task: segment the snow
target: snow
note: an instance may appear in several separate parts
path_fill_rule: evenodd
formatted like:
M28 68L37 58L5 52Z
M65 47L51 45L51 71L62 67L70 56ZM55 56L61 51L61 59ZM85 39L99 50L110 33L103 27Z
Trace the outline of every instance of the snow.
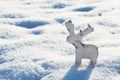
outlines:
M0 11L0 80L119 80L120 78L120 20L120 9L119 0L62 0L7 0L0 0L0 6L1 4ZM83 60L81 66L74 65L75 57L75 48L66 41L66 38L69 34L65 27L64 22L71 19L75 25L75 32L78 33L79 29L84 30L87 26L88 22L94 28L94 32L90 34L83 39L83 43L88 44L93 44L99 47L99 56L95 67L89 66L89 60Z

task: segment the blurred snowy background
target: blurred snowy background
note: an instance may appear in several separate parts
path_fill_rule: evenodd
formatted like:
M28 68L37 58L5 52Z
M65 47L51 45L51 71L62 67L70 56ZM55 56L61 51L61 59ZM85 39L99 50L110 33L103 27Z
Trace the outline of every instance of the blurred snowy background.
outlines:
M120 80L120 0L0 0L0 80ZM83 42L87 44L93 44L99 46L99 54L98 61L94 69L89 66L89 60L83 60L82 65L78 67L74 65L75 55L75 47L65 41L68 33L64 24L66 20L72 20L75 25L75 29L76 33L81 29L82 30L86 28L88 23L93 27L95 31L84 38Z

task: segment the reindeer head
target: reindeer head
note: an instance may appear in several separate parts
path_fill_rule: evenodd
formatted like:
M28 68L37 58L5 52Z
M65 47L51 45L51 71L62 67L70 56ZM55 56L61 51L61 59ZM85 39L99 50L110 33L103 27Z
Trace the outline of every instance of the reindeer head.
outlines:
M71 20L70 20L66 22L65 25L70 34L74 34L74 25Z
M94 31L94 27L93 29L88 23L88 27L84 30L82 31L81 29L80 32L77 34L75 34L74 31L74 25L71 20L70 20L66 22L65 25L67 29L70 34L71 35L66 38L70 38L68 40L68 42L72 43L76 41L78 42L82 40L83 37L90 33Z

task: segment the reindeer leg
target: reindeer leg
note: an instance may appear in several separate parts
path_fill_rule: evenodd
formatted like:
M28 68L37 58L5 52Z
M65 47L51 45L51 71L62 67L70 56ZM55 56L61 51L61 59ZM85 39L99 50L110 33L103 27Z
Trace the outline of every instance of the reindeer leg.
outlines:
M93 57L95 58L92 58L90 63L91 65L95 65L97 61L97 56Z
M75 64L78 65L82 64L81 63L82 58L81 57L79 53L77 51L76 53Z
M96 63L96 60L91 60L90 64L93 65L97 64Z
M99 53L98 52L98 48L96 48L96 50L94 54L94 56L91 60L91 64L95 64L94 65L96 64Z

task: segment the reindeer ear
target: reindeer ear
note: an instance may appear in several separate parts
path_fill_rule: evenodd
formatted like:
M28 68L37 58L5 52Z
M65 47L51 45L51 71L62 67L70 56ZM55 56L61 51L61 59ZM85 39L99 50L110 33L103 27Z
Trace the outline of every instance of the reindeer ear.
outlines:
M89 27L91 27L89 23L88 26Z

